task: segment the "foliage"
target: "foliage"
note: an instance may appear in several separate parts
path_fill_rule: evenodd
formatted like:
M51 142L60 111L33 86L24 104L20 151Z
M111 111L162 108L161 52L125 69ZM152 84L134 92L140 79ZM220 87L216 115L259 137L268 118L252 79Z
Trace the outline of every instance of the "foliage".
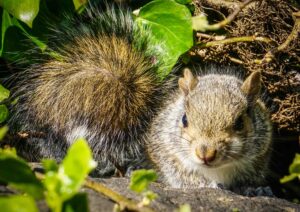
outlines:
M76 11L80 11L80 9L84 7L84 6L87 2L89 0L73 0L73 1Z
M5 88L0 84L0 124L1 124L8 118L9 112L7 107L3 102L8 99L10 95L10 91L9 90ZM1 127L0 128L0 142L3 139L6 134L8 130L8 126L3 126Z
M156 197L157 199L157 194L148 189L149 184L157 179L157 175L154 170L150 170L140 169L142 170L137 170L132 173L129 187L131 190L142 195L143 197L143 199L141 203L142 206L149 205Z
M191 0L154 0L140 8L138 15L134 18L139 26L148 28L152 30L151 43L158 48L156 48L157 52L164 56L161 57L161 65L157 73L162 80L170 73L178 58L190 49L193 45L193 26L195 21L192 19L192 15L189 9L190 7ZM42 26L48 24L41 18L39 16L45 15L50 17L51 12L47 9L47 5L40 8L38 6L39 0L26 0L27 4L17 4L18 0L0 0L0 5L3 8L2 15L1 43L0 56L15 60L9 55L2 55L5 45L5 39L18 39L18 37L12 36L5 38L6 31L11 27L16 27L21 30L24 36L28 38L42 51L46 51L47 43L43 40L47 40L47 30ZM78 12L81 13L88 0L73 0L73 5ZM63 24L64 19L57 20L54 18L49 21L53 26L56 25ZM31 24L36 16L37 17L35 21L40 25ZM50 52L51 56L55 56L55 52ZM19 21L26 23L26 27ZM21 45L17 47L16 46L12 47L19 49ZM38 12L42 13L41 15L37 16ZM24 19L23 16L28 17L28 19ZM33 29L29 29L27 26L31 27ZM35 36L36 33L39 37ZM30 45L28 48L32 48Z
M290 175L285 176L281 179L280 180L281 183L286 183L295 179L296 178L298 178L300 181L300 154L296 154L294 159L292 163L289 168L289 171Z
M82 152L78 149L85 148L83 143L81 147L71 151L70 155L77 154L78 158L69 155L60 166L54 160L47 160L43 161L43 166L46 172L44 181L36 181L35 176L31 172L29 166L12 152L5 150L0 150L0 180L7 182L9 186L27 194L27 196L19 195L0 198L0 208L8 209L9 206L10 211L19 211L18 205L24 206L23 210L33 211L37 210L33 199L46 198L50 207L54 210L73 210L79 200L86 201L86 195L76 193L86 175L94 165L92 161L89 151ZM47 49L48 32L46 20L50 23L53 28L64 23L65 19L64 14L70 11L75 11L80 14L83 10L88 0L54 0L50 1L30 0L0 0L1 36L0 56L6 60L14 62L20 56L19 52L26 51L37 47L42 52ZM140 8L138 13L134 17L139 26L146 27L152 30L152 37L151 42L163 56L162 61L163 66L160 66L157 74L163 79L168 76L180 56L183 61L189 61L189 56L185 53L194 46L194 37L193 30L200 31L207 31L212 29L209 24L206 16L202 14L192 18L191 9L191 0L154 0ZM144 170L132 177L131 189L142 194L146 202L156 197L154 193L148 190L148 184L156 178L151 171ZM4 124L9 114L7 107L7 100L10 94L9 90L0 85L0 123ZM280 180L284 183L300 177L300 155L297 154L289 170L290 174ZM8 129L6 125L0 128L0 139L1 141ZM32 43L23 45L23 39L29 39ZM8 171L19 173L14 176L6 175ZM87 206L81 203L83 207L82 211L86 210ZM17 53L17 58L13 57L11 53ZM56 57L55 52L51 52L51 56ZM277 31L276 35L280 36L282 34ZM275 23L271 23L273 31ZM256 24L248 22L251 26ZM12 205L11 202L20 203ZM281 36L283 40L287 36ZM219 41L214 42L219 45ZM286 43L282 41L278 43ZM19 180L18 176L22 176ZM241 55L248 55L244 53ZM79 156L83 154L82 158Z
M7 197L0 197L0 204L4 206L4 211L17 211L18 209L15 205L23 205L23 211L37 211L33 200L45 199L49 207L54 211L72 211L75 207L77 211L79 207L83 211L87 211L87 198L85 194L79 194L78 192L89 172L96 167L96 163L92 158L92 154L87 142L83 139L78 139L69 149L66 156L60 165L56 164L56 162L52 160L44 160L43 165L45 172L44 180L39 180L34 174L28 164L13 152L5 150L0 150L0 181L7 183L8 186L15 189L20 192L26 194L26 196L20 195L14 195ZM78 206L78 202L80 202L80 207Z
M38 210L38 209L33 198L31 196L15 195L11 195L13 196L8 196L0 197L0 207L2 211L17 212L21 212L19 211L26 212L37 212Z
M178 210L178 212L191 212L191 208L189 204L184 204L180 206Z
M0 0L0 6L5 9L4 10L8 12L18 19L25 23L30 27L32 27L32 23L39 11L39 4L40 0Z
M36 44L41 50L45 50L46 48L46 44L45 44L41 41L35 37L30 35L20 23L17 19L18 19L25 23L26 23L31 29L33 20L35 19L39 11L39 0L27 0L23 1L17 0L0 0L0 6L3 8L2 15L1 40L1 44L0 55L1 56L3 51L5 34L8 28L12 26L15 26L22 30L25 36L26 36ZM10 16L9 13L13 15L13 17Z
M10 94L10 91L5 88L0 84L0 124L2 123L7 119L9 112L6 105L5 104L1 104L2 102L8 98L9 98ZM0 136L1 138L1 133ZM1 132L1 128L0 130Z
M147 4L141 8L138 15L135 20L139 25L149 27L152 31L152 39L153 45L158 44L157 52L160 52L164 55L163 60L163 66L159 67L159 72L158 74L162 79L168 75L180 56L187 51L193 46L193 40L192 17L191 13L187 7L172 0L156 0ZM187 3L187 1L180 1L184 3Z

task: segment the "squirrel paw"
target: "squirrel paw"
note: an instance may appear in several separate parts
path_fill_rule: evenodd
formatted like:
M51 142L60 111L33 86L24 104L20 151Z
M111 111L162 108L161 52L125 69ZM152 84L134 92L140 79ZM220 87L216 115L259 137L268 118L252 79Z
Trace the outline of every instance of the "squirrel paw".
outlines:
M274 197L274 195L271 188L268 186L264 187L259 187L255 188L251 187L247 187L242 193L244 195L250 197L261 196Z

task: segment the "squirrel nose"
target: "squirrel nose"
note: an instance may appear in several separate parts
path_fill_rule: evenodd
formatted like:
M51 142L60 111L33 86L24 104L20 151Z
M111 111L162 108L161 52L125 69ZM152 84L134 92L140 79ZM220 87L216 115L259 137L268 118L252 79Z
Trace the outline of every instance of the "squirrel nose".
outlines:
M217 151L213 148L201 147L196 149L196 153L197 157L203 161L204 161L205 164L207 164L215 160Z

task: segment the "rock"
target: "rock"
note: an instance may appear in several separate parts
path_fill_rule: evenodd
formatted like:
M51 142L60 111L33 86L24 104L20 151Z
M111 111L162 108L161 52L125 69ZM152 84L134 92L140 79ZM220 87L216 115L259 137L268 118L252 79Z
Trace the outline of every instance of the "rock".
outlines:
M173 211L179 208L180 205L189 204L193 211L247 211L300 211L300 205L295 204L283 199L266 197L247 197L235 194L229 191L217 189L207 188L191 190L183 190L166 188L157 183L153 183L150 187L151 190L158 194L159 197L150 205L155 211ZM104 184L115 191L129 198L139 201L142 199L133 192L128 189L129 180L125 178L111 178L109 179L92 179ZM112 211L114 204L106 198L89 189L85 189L88 193L90 204L90 211Z
M153 202L151 203L150 207L156 211L174 211L179 208L180 205L187 204L191 206L193 212L196 211L231 211L229 212L238 211L253 211L257 212L262 211L286 211L290 212L295 211L300 211L300 205L289 202L283 199L266 197L247 197L235 194L229 191L218 189L206 188L190 190L185 190L165 188L160 183L152 183L149 189L158 194L158 198ZM90 211L104 212L113 211L115 203L107 197L88 188L85 187L81 190L88 193L89 207ZM106 179L94 178L93 181L102 183L113 190L123 195L128 198L136 201L140 201L141 197L128 189L129 179L125 178L110 178ZM6 187L0 185L0 196L5 195L9 195L13 193ZM47 207L44 201L39 201L37 205L41 211L48 211Z

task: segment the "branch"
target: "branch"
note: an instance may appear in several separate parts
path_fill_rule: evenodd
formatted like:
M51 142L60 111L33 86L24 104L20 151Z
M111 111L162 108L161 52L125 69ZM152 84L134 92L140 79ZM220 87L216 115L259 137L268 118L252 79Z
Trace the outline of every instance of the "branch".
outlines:
M126 209L129 211L146 212L155 212L154 210L149 207L143 206L139 206L139 203L128 199L120 194L107 187L101 183L96 182L89 179L86 179L84 186L104 195L105 196L112 200L120 205L122 211ZM46 177L45 176L44 174L39 172L35 172L35 176L36 175L38 179L42 180Z
M233 21L240 11L253 1L255 0L247 0L245 1L240 4L238 4L236 10L226 18L222 21L218 23L206 26L206 30L216 30L220 29L224 27Z
M227 56L231 62L232 61L234 63L242 65L240 64L244 64L245 63L241 60L233 57Z
M255 60L255 63L260 64L267 63L271 62L274 58L276 53L286 50L289 47L290 43L297 39L299 35L300 31L300 11L297 12L292 14L295 20L295 23L292 31L288 37L287 38L285 42L280 45L276 48L271 50L265 54L264 58L260 60Z
M272 42L272 40L268 38L264 37L248 36L243 36L241 37L235 37L221 40L211 41L205 43L199 42L195 47L195 48L200 49L206 48L214 46L227 44L241 42L249 42L258 41L268 43Z
M236 1L220 0L205 0L204 2L210 6L211 7L223 8L225 7L227 9L232 9L243 4L244 3Z
M139 207L137 202L130 200L118 193L114 191L100 183L87 179L85 183L85 187L89 188L99 193L101 193L107 197L114 201L120 205L121 209L126 209L130 211L150 212L154 212L154 210L149 207L143 206L144 207Z

